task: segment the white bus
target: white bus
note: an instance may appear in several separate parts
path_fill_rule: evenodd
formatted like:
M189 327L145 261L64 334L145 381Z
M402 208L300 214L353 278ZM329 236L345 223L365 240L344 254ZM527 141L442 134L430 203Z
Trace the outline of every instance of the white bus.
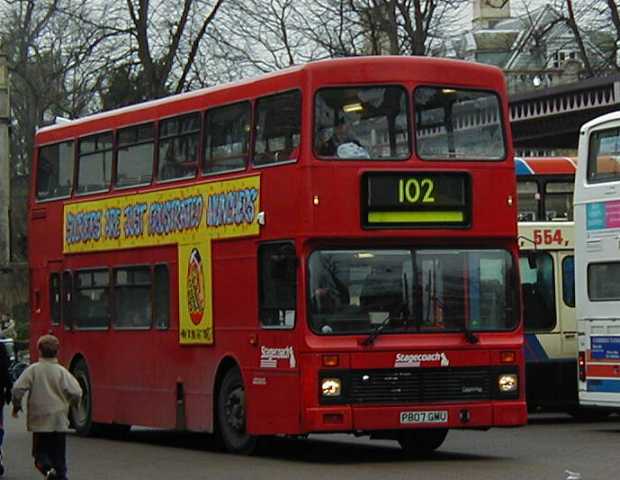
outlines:
M526 383L527 402L529 411L560 410L575 414L582 414L578 409L576 315L575 317L573 192L574 186L575 164L574 158L562 157L515 158L517 172L519 245L521 252L520 270L523 298L525 333Z
M578 326L579 401L582 406L620 409L620 111L602 116L585 124L580 131L578 164L575 185L575 227L576 307Z

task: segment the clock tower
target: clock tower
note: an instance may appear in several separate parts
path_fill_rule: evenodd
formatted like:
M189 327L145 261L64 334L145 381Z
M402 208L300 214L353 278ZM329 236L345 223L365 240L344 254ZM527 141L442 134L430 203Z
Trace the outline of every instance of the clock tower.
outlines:
M485 29L492 28L497 23L502 20L510 18L510 0L473 0L473 23L474 29Z

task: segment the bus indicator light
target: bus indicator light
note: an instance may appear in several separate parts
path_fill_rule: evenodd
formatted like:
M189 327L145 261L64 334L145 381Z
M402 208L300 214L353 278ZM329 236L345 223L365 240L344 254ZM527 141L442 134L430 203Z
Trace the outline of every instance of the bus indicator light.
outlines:
M338 355L323 355L322 358L322 363L324 367L337 367L339 364L339 359Z
M500 363L514 363L516 360L516 356L514 351L504 351L500 353Z

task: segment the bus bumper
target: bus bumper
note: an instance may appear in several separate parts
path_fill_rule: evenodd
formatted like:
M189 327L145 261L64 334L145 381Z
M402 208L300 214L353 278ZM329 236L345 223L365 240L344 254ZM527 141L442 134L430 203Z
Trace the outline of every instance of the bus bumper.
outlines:
M494 403L472 404L429 405L424 407L416 406L353 406L349 405L307 408L304 417L304 431L309 432L334 432L369 431L390 430L414 428L470 428L513 427L525 425L527 421L527 409L524 401L503 401ZM447 412L447 421L440 423L409 423L401 421L402 416L411 417L408 412L443 412Z

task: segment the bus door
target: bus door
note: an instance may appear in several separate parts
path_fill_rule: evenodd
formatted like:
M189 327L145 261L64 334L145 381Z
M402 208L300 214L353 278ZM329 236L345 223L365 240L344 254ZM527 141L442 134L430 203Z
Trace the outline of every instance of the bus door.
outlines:
M560 328L557 316L555 294L555 261L555 252L547 251L530 251L527 255L533 256L535 260L535 265L531 265L524 253L521 257L520 265L526 338L526 359L528 363L545 363L557 358L561 355L561 347Z
M575 280L574 255L572 251L557 251L558 293L557 303L558 309L558 316L562 337L562 356L572 361L576 361L577 351L577 335L575 305Z
M253 362L254 368L248 379L249 386L248 416L249 430L256 434L277 431L285 433L295 433L299 428L300 389L296 326L297 322L297 287L298 261L293 242L269 242L258 246L259 307L258 329L255 339L257 352Z
M45 307L49 307L49 319L51 327L58 327L61 323L62 293L62 262L58 260L48 262L47 269L42 271L37 283L41 291L35 289L34 304L33 308L35 312L42 310L45 311ZM47 306L45 303L44 286L47 285ZM46 274L48 278L44 278Z

